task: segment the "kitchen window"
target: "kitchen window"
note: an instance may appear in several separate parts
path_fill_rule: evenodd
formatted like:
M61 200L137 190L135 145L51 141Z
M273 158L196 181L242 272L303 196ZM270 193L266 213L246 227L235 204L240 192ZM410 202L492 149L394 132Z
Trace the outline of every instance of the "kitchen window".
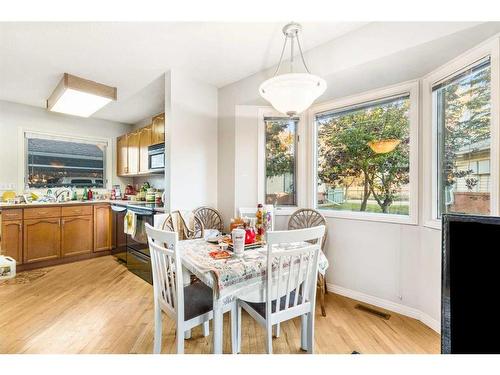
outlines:
M277 206L297 206L296 177L297 143L297 130L299 118L268 117L264 117L265 131L265 198L266 204L271 204Z
M488 57L437 83L432 86L432 115L437 133L437 197L438 203L437 218L446 213L482 214L489 215L491 202L491 178L490 171L491 149L491 105L490 58Z
M106 186L106 155L107 143L76 139L77 138L58 137L32 133L25 133L25 183L30 188L75 187L89 187L102 188Z
M417 211L418 167L417 143L418 135L418 86L415 81L374 91L316 106L311 112L315 142L314 163L315 182L313 199L315 206L327 216L416 224L418 219Z

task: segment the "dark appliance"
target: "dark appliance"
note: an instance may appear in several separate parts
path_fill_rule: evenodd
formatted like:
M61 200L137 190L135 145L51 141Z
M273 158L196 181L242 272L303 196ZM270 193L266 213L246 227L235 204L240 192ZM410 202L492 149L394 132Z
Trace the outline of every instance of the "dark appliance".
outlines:
M442 245L442 293L441 346L442 353L461 354L500 354L500 321L495 303L496 296L500 288L500 249L498 242L500 235L500 217L478 216L450 214L443 216Z
M127 259L126 236L124 232L124 218L126 214L127 208L123 206L112 204L111 207L112 212L113 232L112 231L113 240L112 242L114 245L112 249L112 254L120 261L126 263Z
M127 257L127 266L128 270L150 283L152 285L152 272L150 255L147 237L144 227L145 223L153 225L154 221L154 207L143 205L134 206L129 204L126 209L135 213L137 218L137 228L135 237L129 234L126 235Z
M165 147L164 143L159 143L161 144L152 145L148 147L148 158L149 170L153 172L156 171L160 171L164 170L165 166Z

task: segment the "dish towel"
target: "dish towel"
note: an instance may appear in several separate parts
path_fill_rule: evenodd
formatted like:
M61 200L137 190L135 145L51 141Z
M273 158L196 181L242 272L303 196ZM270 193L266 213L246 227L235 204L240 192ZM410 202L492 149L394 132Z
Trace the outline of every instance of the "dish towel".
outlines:
M130 236L135 237L137 228L137 217L135 213L131 211L127 211L127 213L124 218L124 230L125 234L132 235Z

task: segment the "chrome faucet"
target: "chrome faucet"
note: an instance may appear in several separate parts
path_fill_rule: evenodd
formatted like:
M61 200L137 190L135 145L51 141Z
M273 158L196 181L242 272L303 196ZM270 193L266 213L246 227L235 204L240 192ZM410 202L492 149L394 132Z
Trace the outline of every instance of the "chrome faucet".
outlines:
M54 194L54 195L56 202L62 202L66 200L64 196L64 194L68 194L66 198L70 198L71 196L71 190L68 188L60 188L62 189L57 189Z

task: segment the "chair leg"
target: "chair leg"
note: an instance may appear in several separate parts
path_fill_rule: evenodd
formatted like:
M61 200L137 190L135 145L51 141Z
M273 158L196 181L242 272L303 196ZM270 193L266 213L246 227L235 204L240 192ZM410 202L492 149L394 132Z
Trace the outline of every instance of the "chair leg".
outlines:
M238 307L236 303L235 303L231 310L230 314L231 322L231 342L232 354L237 354L238 352L238 319Z
M314 321L315 317L314 316L314 312L311 312L307 314L307 351L310 355L314 353Z
M189 329L185 331L184 334L184 339L186 339L186 340L191 338L192 334L192 333L191 329Z
M269 354L273 354L272 341L273 331L272 333L273 327L273 326L269 324L268 324L266 328L266 345L267 353Z
M178 324L177 329L176 339L177 347L177 354L184 354L184 335L186 331L182 332L182 326L181 328Z
M155 329L154 332L154 354L160 354L161 352L162 340L162 312L160 307L158 303L155 303L154 312Z
M242 333L241 335L242 323L242 309L240 305L238 303L237 308L237 352L240 353L241 353L241 341Z
M301 316L301 350L306 351L307 351L308 348L307 343L307 314L305 314Z
M325 280L323 275L319 275L318 280L318 282L320 290L319 297L320 295L320 300L321 312L323 317L326 317L325 302Z
M276 338L280 337L280 323L279 323L275 325L275 336Z
M205 337L209 336L209 321L207 321L203 323L203 336Z

